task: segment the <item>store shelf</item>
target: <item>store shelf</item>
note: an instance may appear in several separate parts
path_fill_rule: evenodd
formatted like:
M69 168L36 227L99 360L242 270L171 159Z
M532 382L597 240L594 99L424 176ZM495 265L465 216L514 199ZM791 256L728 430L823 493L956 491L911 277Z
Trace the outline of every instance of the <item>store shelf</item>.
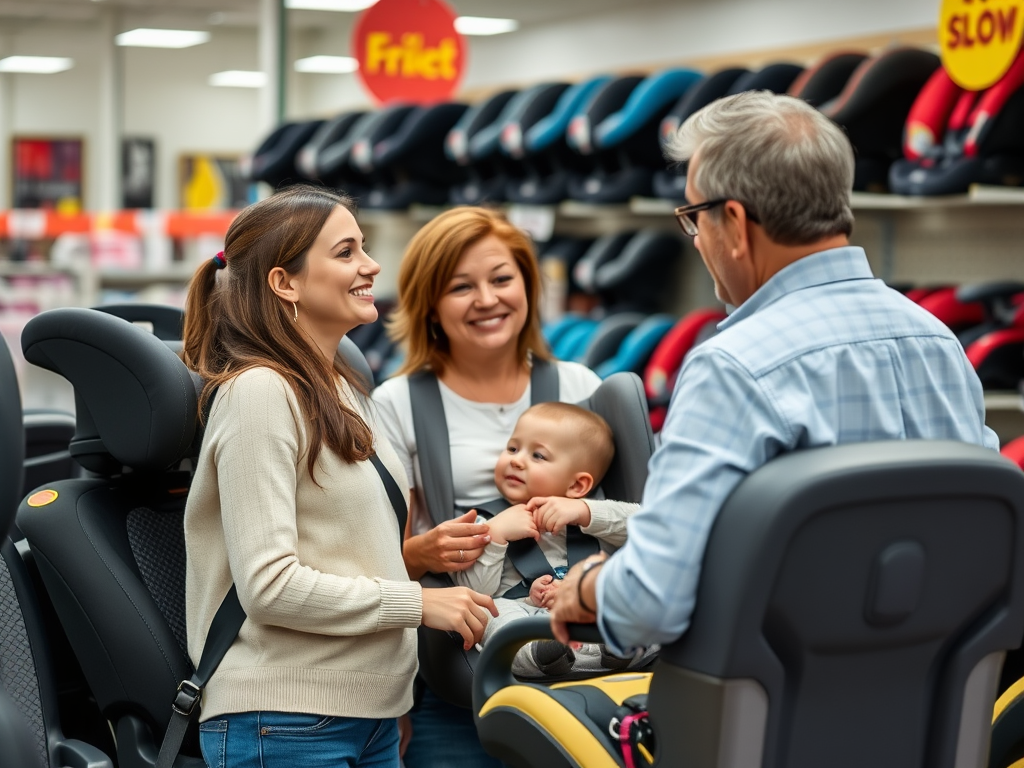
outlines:
M188 265L179 265L160 270L143 270L101 269L96 273L97 279L102 286L117 287L136 287L162 283L185 283L189 281L195 271L195 267Z
M984 398L985 407L987 412L994 411L1024 412L1024 398L1019 391L990 391L985 393Z

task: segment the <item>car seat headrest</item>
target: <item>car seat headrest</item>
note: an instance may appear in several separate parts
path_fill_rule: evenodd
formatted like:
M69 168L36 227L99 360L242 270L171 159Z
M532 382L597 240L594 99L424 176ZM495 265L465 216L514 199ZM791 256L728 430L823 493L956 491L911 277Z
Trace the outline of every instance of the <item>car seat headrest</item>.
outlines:
M103 474L118 474L124 466L142 472L164 471L190 452L197 429L197 380L168 346L150 333L122 319L90 309L66 308L43 312L28 322L22 335L23 352L27 361L63 376L73 385L76 399L76 432L69 447L70 453L84 468Z
M639 130L653 118L660 119L669 106L677 102L702 77L699 72L688 69L669 69L644 78L630 94L622 108L609 115L599 122L593 122L593 144L600 149L606 149L620 144Z
M328 147L344 140L366 113L361 111L349 111L341 114L321 125L296 155L296 169L309 180L319 179L318 165L320 153Z
M752 71L738 78L729 89L727 95L733 95L752 90L766 90L779 94L785 93L803 70L801 66L791 63L780 62L767 65L761 69Z
M864 53L836 53L826 57L799 75L789 88L788 94L801 99L816 107L838 96L860 64L868 57Z
M462 165L470 164L472 159L479 159L497 150L501 124L499 118L507 104L518 91L512 90L504 90L469 108L447 135L445 142L445 153L448 158Z
M683 94L663 119L660 128L661 140L665 141L678 130L688 117L711 102L723 97L740 77L748 73L746 68L728 68L705 76Z
M283 132L271 134L274 141L265 142L252 157L250 170L248 175L251 181L264 181L276 189L287 183L296 183L301 181L296 165L296 155L324 122L321 120L290 124Z
M647 474L647 462L654 450L654 440L649 421L646 400L639 377L631 373L619 373L608 376L586 400L579 404L600 415L607 421L613 432L616 448L614 458L600 485L606 498L635 502L641 501Z
M0 541L5 538L12 524L22 496L24 471L25 438L21 400L15 365L6 341L0 336L0 389L4 394L0 404L0 443L3 447L0 457Z
M347 147L339 148L338 153L347 148L346 156L337 160L341 163L347 162L352 168L364 173L371 173L374 168L374 147L379 141L395 132L410 113L417 109L414 105L392 104L370 113L354 128L351 142L343 142Z
M597 150L593 137L593 128L601 123L606 117L622 108L629 96L644 78L638 75L632 75L612 79L596 90L587 104L572 117L567 128L566 139L569 146L581 154L588 155Z
M597 270L601 265L614 259L623 249L636 232L626 231L601 236L592 243L574 265L572 275L577 285L586 292L593 293L597 290L595 279Z
M361 376L367 389L372 391L374 384L374 380L371 368L364 354L352 339L345 335L342 339L339 345L338 352L357 374Z
M183 338L184 313L181 308L168 305L140 303L127 303L125 304L110 304L97 306L95 309L125 320L134 324L147 323L152 326L151 331L157 338L163 341L179 341Z
M542 151L564 139L570 121L577 112L582 109L599 89L612 79L610 75L602 75L574 85L562 93L551 112L536 122L527 132L517 151L503 145L506 151L515 158L523 154L530 154Z
M499 138L502 151L508 156L518 158L524 155L524 137L535 124L553 110L559 99L570 87L568 83L560 82L538 84L526 89L513 98L502 114L500 120L501 125Z
M443 160L444 138L467 109L467 104L447 102L427 107L419 107L411 111L392 134L382 138L373 146L372 167L376 169L402 162L409 156L426 150L428 145L433 148L435 143L439 160Z

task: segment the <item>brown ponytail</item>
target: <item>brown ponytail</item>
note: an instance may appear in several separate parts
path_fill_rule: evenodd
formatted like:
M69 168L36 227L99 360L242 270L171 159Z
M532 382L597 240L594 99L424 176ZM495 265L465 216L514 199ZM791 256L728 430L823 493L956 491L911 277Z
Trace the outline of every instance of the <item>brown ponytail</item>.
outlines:
M186 364L206 381L200 400L201 413L213 390L249 368L268 367L287 380L298 399L311 441L306 463L311 478L324 443L347 462L365 461L373 452L372 432L359 414L339 400L335 376L341 375L352 389L366 396L365 386L339 354L329 367L300 334L266 280L270 270L279 266L292 276L305 268L306 256L328 217L339 204L352 212L352 199L320 188L302 185L289 188L242 210L226 234L224 256L227 266L221 271L211 258L197 268L189 287L185 311L183 355Z

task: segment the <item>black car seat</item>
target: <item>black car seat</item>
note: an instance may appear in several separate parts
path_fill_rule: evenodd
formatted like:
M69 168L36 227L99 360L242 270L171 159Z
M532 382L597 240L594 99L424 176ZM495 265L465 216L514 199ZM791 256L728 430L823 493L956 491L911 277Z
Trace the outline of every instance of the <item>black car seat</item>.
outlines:
M41 767L114 768L111 760L96 747L64 736L61 727L52 659L42 611L27 562L7 534L12 524L21 498L25 439L22 424L22 410L14 364L6 342L0 339L0 449L0 602L0 766L15 768ZM45 502L46 497L32 496L28 501Z
M314 120L303 122L287 123L274 130L247 161L244 175L251 181L264 181L276 190L305 180L296 167L296 154L312 136L324 121Z
M494 203L504 202L511 163L501 151L500 138L503 112L510 101L518 92L514 90L505 90L497 93L468 109L448 134L445 141L445 152L448 159L466 168L469 180L451 187L449 200L456 205L478 205L486 201Z
M727 68L707 75L695 84L681 97L663 119L659 129L662 145L668 140L691 115L708 104L726 95L734 83L749 71L745 68ZM682 202L685 198L685 188L687 163L682 163L656 172L653 182L653 191L657 197Z
M539 205L554 205L567 197L569 177L581 173L589 166L588 161L570 149L565 136L569 122L585 106L600 87L609 80L609 76L600 76L574 85L558 82L541 84L523 91L504 116L500 138L502 151L516 163L519 176L510 180L506 190L506 198L512 202Z
M580 405L603 416L612 428L616 446L615 456L599 488L606 498L634 502L640 502L647 471L647 462L655 447L647 416L646 402L640 380L636 375L623 373L608 378ZM460 640L456 641L447 633L420 627L420 672L425 682L437 696L457 706L469 707L471 703L474 670L479 654L476 650L464 651ZM436 587L451 584L446 578L428 575L428 581Z
M653 176L664 167L664 160L658 140L661 121L683 95L701 79L701 74L691 69L673 68L653 74L645 78L625 77L606 84L583 110L572 118L568 131L569 145L581 154L591 158L591 171L582 179L570 180L569 192L571 199L595 203L623 203L635 196L653 196Z
M392 134L414 108L410 105L394 104L365 114L357 119L349 131L320 147L317 156L317 176L324 184L354 197L361 202L369 193L372 183L369 172L365 171L355 163L353 153L358 143L362 153L372 155L372 146L382 138Z
M683 246L680 238L672 232L653 228L648 228L633 232L626 232L598 239L576 265L574 271L575 278L583 289L599 295L608 311L660 311L671 299L675 274L679 264Z
M310 181L320 181L319 165L321 152L327 148L345 140L366 113L362 111L346 111L329 120L324 122L301 148L296 155L295 162L296 167L301 176Z
M866 58L867 54L852 52L838 52L826 56L802 72L790 86L787 93L808 103L812 106L818 107L836 97L841 93L855 71Z
M856 159L854 189L862 191L888 191L889 167L902 155L903 131L908 115L917 96L940 64L939 57L928 51L912 48L896 48L865 60L856 68L840 95L820 107L821 111L845 130L855 150Z
M77 428L70 452L93 476L54 483L47 489L54 498L44 505L22 504L17 515L47 590L97 702L116 735L119 768L139 768L155 765L158 749L171 716L171 703L180 681L189 679L193 670L186 651L183 514L190 478L188 460L198 452L197 395L200 383L162 340L122 319L90 309L59 309L40 314L27 323L22 339L26 360L66 377L75 388ZM187 737L176 767L203 766L194 729ZM342 351L350 361L360 359L354 344L344 338Z
M793 63L785 62L775 62L742 75L735 80L725 95L733 95L752 90L766 90L776 94L786 93L795 80L803 72L804 67Z
M773 460L743 481L725 503L714 524L705 552L692 624L679 640L663 649L651 675L615 675L581 684L515 685L510 672L511 656L526 641L551 635L546 620L511 623L491 640L480 659L474 683L476 722L484 749L512 766L592 768L625 764L608 727L623 699L638 697L653 730L645 745L655 766L750 766L799 768L885 766L985 766L996 687L1005 650L1019 646L1024 629L1024 473L991 450L951 441L884 441L801 451ZM595 627L572 631L577 640L593 640Z
M359 170L371 176L372 189L361 203L362 208L400 210L412 204L442 205L448 202L449 188L465 179L466 171L444 157L444 139L468 107L463 103L447 102L427 107L413 107L390 133L360 137L352 147L351 161Z

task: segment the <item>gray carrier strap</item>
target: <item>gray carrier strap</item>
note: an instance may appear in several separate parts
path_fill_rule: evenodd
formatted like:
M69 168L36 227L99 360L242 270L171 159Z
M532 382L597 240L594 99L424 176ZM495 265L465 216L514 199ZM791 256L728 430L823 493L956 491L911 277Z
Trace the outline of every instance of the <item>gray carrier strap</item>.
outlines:
M408 376L414 431L422 479L424 500L434 526L453 518L456 513L448 427L437 377L430 371L422 371ZM556 364L535 358L531 371L531 405L543 402L558 401L559 381Z

